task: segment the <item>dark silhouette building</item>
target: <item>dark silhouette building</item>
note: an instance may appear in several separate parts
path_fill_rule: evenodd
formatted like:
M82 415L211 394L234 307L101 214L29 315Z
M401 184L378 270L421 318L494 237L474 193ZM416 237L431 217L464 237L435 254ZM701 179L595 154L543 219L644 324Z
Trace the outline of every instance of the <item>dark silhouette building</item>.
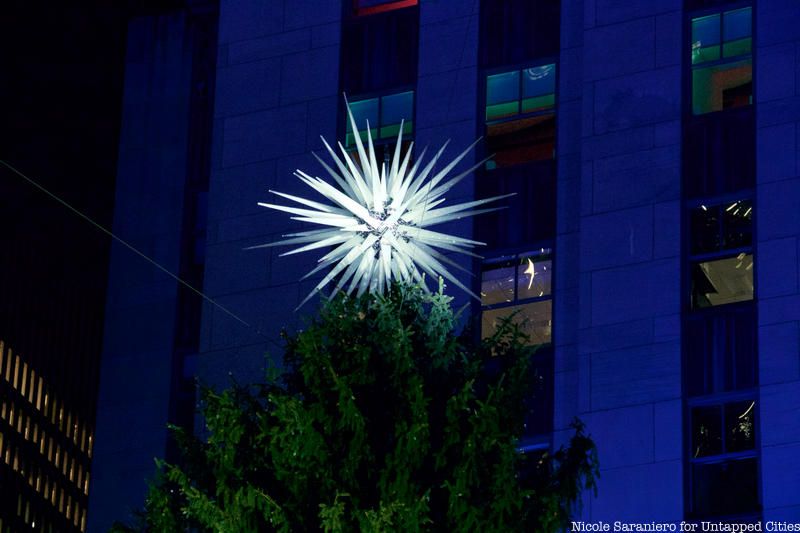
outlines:
M103 330L109 242L106 237L4 165L0 169L0 377L0 531L85 531L87 522L98 374ZM102 224L109 225L112 213L119 110L123 75L121 59L124 48L124 14L118 9L83 9L72 6L50 6L45 13L29 3L11 3L0 18L0 40L4 50L0 88L0 158Z

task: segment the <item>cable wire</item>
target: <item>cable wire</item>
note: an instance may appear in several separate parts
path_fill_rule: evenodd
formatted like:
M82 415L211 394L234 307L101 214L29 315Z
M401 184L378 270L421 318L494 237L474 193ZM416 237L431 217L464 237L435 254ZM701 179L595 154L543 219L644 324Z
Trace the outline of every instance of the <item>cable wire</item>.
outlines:
M250 324L228 309L166 268L125 240L121 238L43 186L4 160L0 160L1 164L20 177L65 207L72 212L92 225L97 229L110 237L185 287L248 328L253 328Z

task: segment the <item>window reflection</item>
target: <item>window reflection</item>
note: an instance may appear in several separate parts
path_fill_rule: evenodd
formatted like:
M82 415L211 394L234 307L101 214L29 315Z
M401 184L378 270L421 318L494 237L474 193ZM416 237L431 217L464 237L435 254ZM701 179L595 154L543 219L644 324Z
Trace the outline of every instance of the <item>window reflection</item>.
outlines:
M406 91L373 98L351 101L349 105L361 138L364 143L367 139L367 121L369 125L369 133L374 141L383 140L394 140L399 133L401 122L403 123L403 135L409 135L413 132L414 91ZM355 137L348 117L346 121L346 146L355 146Z
M354 0L354 8L356 16L363 16L376 14L417 5L418 0Z
M750 56L752 49L752 9L749 7L740 9L694 18L691 25L691 62L694 67L692 74L692 105L694 114L698 115L752 104L752 61Z
M483 311L482 322L482 338L488 337L493 334L501 323L501 319L513 315L514 323L519 324L522 330L530 339L532 345L546 344L551 342L552 318L552 311L551 300L545 300L521 305L504 307L497 309Z
M700 308L722 305L753 299L753 254L741 253L736 256L722 259L712 260L697 263L692 266L692 308Z
M752 246L752 219L753 209L751 200L739 200L719 205L708 206L702 205L692 210L690 215L691 233L691 254L697 254L708 253L736 248Z
M752 63L750 59L736 62L696 69L692 72L692 85L693 113L696 115L744 106L752 104Z
M747 450L751 450L755 448L755 432L754 428L755 406L755 401L745 401L741 402L728 403L725 408L726 452L733 452Z
M719 406L712 406L708 407L699 407L692 409L692 455L694 458L720 454L723 450L722 443L721 412Z
M555 104L556 70L555 63L487 75L486 80L486 105L485 109L487 150L493 157L486 165L486 169L505 167L529 161L550 159L554 158L555 138Z
M483 338L493 335L503 318L513 315L513 321L521 326L524 333L530 337L531 344L538 345L550 343L552 335L552 256L550 248L543 248L538 251L497 258L486 263L482 269L481 290L481 301L483 306L481 332Z

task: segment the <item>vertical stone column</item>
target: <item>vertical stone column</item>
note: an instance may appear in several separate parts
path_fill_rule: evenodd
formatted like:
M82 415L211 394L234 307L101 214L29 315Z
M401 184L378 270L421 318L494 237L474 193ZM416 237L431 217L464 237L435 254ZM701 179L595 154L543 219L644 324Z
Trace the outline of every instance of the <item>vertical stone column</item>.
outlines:
M560 147L562 169L569 164L579 181L568 173L561 176L561 186L576 192L560 195L560 208L571 200L581 205L577 221L562 212L559 232L578 231L578 235L561 235L561 240L578 240L565 250L574 263L577 248L577 271L563 273L563 278L578 277L578 294L556 320L569 322L568 313L577 313L577 380L577 411L586 422L598 446L601 470L598 494L587 513L590 520L677 521L683 516L680 320L680 232L681 4L679 0L648 2L618 2L610 0L583 1L582 99L576 104L567 102L561 113L561 142L577 137L577 117L580 113L580 151L572 157L570 145ZM577 18L571 1L564 1L564 11ZM575 29L566 29L564 38L569 40ZM562 125L569 118L573 133Z
M300 282L300 278L315 266L317 257L310 253L278 258L287 248L250 250L243 248L278 240L283 233L301 230L301 224L284 215L258 206L256 202L276 200L267 189L306 196L311 190L291 174L296 168L321 177L325 171L310 153L324 149L318 136L324 135L331 143L336 137L338 86L341 4L337 2L292 1L247 2L221 1L214 137L214 151L209 196L209 228L204 292L251 325L246 327L220 309L206 304L203 315L201 351L197 361L197 373L202 381L222 388L229 384L229 374L243 382L261 380L268 356L279 360L282 353L281 330L300 327L302 315L314 312L319 300L315 298L297 313L293 311L320 278Z
M756 237L756 294L758 301L758 334L760 401L761 483L764 519L797 521L800 517L800 494L794 487L800 486L800 284L800 262L800 123L800 11L796 2L789 0L770 0L754 3L755 82L756 114L757 184L755 217Z

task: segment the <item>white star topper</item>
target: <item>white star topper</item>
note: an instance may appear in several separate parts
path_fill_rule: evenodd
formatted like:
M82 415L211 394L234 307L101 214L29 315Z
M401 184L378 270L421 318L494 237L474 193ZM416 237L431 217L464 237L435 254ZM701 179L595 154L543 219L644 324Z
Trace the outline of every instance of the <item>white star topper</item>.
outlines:
M293 174L334 204L330 205L275 191L270 192L311 209L263 203L257 205L297 215L291 219L322 225L327 228L282 235L288 239L251 248L299 244L304 245L280 255L284 256L326 247L334 247L318 260L318 265L301 279L305 279L325 268L335 264L297 308L341 274L330 296L341 290L361 296L365 291L381 293L387 290L392 280L415 280L425 287L420 269L434 278L443 277L477 299L478 297L447 270L446 264L465 272L472 273L434 248L480 257L468 250L481 242L425 229L431 226L496 210L501 207L479 209L475 207L512 195L505 195L443 207L439 207L445 200L443 195L480 165L483 161L443 183L446 176L478 142L474 143L442 169L429 178L449 141L445 143L432 160L421 170L425 149L408 169L414 143L409 146L401 160L402 123L389 170L385 163L377 163L369 125L367 121L368 154L358 133L354 135L358 157L356 162L339 142L342 160L322 137L323 142L339 171L334 170L315 154L317 159L337 184L338 188L317 177L312 177L298 169ZM353 133L359 131L348 105L348 114Z

